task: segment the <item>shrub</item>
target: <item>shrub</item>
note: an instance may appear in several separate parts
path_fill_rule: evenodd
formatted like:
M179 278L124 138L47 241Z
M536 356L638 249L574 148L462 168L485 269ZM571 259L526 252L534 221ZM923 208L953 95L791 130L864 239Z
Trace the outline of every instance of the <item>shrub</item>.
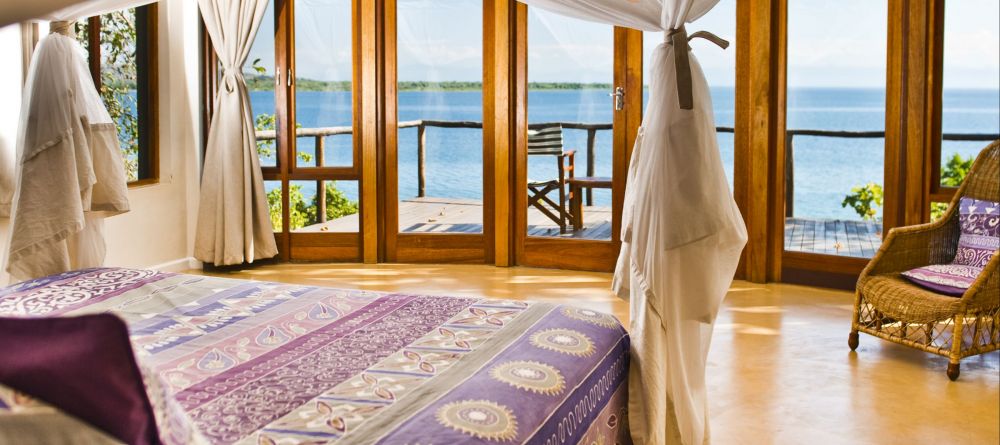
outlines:
M881 208L883 204L883 189L881 185L870 181L867 185L853 187L850 194L845 197L842 203L842 207L852 207L864 221L877 221L881 219L878 215L878 208Z

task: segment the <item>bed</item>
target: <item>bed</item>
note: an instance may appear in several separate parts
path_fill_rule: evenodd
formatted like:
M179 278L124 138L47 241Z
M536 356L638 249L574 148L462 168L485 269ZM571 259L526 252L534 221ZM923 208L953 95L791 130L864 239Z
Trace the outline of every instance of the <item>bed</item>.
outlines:
M103 268L69 272L0 289L0 317L61 317L110 312L123 319L156 419L159 439L170 444L457 444L461 443L604 444L629 443L626 416L629 336L611 315L569 306L490 299L417 295L338 289L117 268ZM88 427L40 401L0 385L0 425L43 425L38 437L83 437ZM80 431L54 435L57 429L75 429Z

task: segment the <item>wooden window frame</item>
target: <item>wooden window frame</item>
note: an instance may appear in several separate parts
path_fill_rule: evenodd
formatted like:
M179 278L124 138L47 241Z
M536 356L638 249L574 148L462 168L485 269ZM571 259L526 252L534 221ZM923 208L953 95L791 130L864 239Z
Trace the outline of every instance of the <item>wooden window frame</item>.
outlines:
M737 88L735 194L748 227L749 240L737 275L754 282L779 281L851 289L868 259L784 251L783 241L785 194L785 132L787 48L787 0L761 0L737 2ZM883 226L883 236L893 228L927 222L931 202L949 198L955 191L939 186L940 153L941 57L943 34L943 0L888 0L885 157L884 174L885 199ZM752 199L764 195L769 199Z
M153 3L135 8L136 19L136 94L138 133L137 179L128 183L128 187L137 187L159 183L160 175L159 166L158 107L158 44L157 5ZM101 77L100 16L87 17L88 35L88 66L96 88L100 90L102 83Z

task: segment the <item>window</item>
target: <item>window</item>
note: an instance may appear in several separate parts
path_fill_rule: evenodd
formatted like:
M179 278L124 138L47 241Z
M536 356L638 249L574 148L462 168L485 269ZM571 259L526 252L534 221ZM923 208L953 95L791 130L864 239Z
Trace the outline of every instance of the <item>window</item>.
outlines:
M888 3L852 0L841 2L799 1L788 4L787 126L785 153L785 213L784 247L791 252L869 258L875 254L881 242L885 143L886 65Z
M931 219L936 219L944 213L952 190L960 185L975 157L984 146L997 137L1000 132L1000 45L1000 4L991 0L950 0L944 4L943 68L941 100L941 126L942 140L938 148L936 178L939 182L938 188L942 193L933 194L931 198L938 202L931 203Z
M77 38L87 51L91 73L100 94L112 118L116 123L127 175L130 183L155 181L157 177L155 122L155 22L155 5L116 11L79 22L76 30Z

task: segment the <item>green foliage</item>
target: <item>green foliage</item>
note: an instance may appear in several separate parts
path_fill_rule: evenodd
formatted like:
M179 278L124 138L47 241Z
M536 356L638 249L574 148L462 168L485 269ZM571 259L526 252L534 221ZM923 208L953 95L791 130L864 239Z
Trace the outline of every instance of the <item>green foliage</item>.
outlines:
M289 188L290 216L290 229L294 230L321 222L317 216L318 202L315 195L309 203L305 197L300 184L291 184ZM337 189L333 182L327 182L325 188L327 204L326 208L327 220L332 220L358 213L358 203L347 198L343 191ZM282 231L281 198L281 188L276 188L267 193L267 197L270 219L275 231Z
M941 171L941 185L948 187L958 187L961 185L971 168L973 161L973 157L965 158L961 157L958 153L954 153L947 161ZM943 216L948 207L948 203L942 203L936 202L931 204L931 221L936 220Z
M876 221L881 219L878 216L878 210L883 204L883 191L882 186L870 181L867 185L853 187L850 194L845 197L841 206L845 208L849 206L854 209L863 220L870 221Z
M325 188L326 200L326 220L332 220L358 213L358 203L347 198L343 191L337 189L333 182L326 182ZM314 196L313 205L308 211L313 223L318 222L316 216L316 212L318 208L318 202Z
M100 39L101 45L101 87L99 93L112 119L117 125L118 135L124 159L126 173L130 182L138 179L138 134L139 136L136 96L130 93L134 91L137 77L135 8L117 11L101 16ZM77 38L85 48L88 48L89 27L80 22L78 26Z
M948 187L959 187L967 175L972 165L973 161L973 157L963 158L959 153L954 153L947 161L941 173L941 185Z

